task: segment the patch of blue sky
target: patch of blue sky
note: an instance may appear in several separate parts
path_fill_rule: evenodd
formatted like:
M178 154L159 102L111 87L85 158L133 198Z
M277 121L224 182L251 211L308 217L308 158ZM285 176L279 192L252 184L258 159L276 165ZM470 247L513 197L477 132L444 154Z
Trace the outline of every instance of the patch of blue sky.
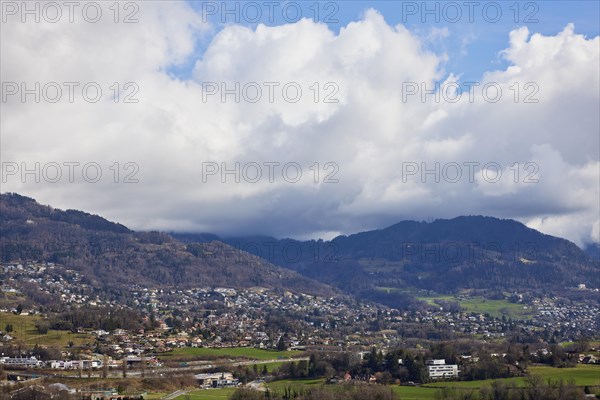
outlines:
M576 34L584 34L587 38L598 36L600 27L600 2L595 0L553 1L388 1L279 1L259 0L255 1L189 1L190 6L211 26L209 33L198 37L194 53L182 64L171 67L168 72L178 78L187 79L191 76L196 60L200 59L215 35L226 26L236 24L254 28L259 24L275 26L296 22L302 18L308 18L327 25L336 34L351 22L360 20L367 9L376 9L390 26L403 25L422 40L424 49L447 58L443 66L444 77L451 73L460 77L460 82L479 81L486 71L505 69L509 63L500 56L500 52L509 46L509 31L526 26L531 34L556 35L570 23L574 24Z

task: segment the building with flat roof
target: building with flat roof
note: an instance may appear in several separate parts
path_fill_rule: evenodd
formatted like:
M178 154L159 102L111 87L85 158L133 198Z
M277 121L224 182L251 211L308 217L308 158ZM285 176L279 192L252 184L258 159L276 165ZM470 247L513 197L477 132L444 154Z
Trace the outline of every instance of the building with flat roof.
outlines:
M459 372L458 365L454 364L446 364L444 359L439 359L426 360L426 364L428 371L430 379L441 379L454 378L458 377Z
M1 364L7 367L21 367L32 368L41 367L45 364L42 360L38 360L33 356L29 358L19 357L12 358L10 357L0 357L0 364Z
M215 388L234 387L239 386L240 383L239 380L234 378L232 373L226 372L220 372L218 373L209 373L199 374L195 375L195 379L200 386L204 388Z

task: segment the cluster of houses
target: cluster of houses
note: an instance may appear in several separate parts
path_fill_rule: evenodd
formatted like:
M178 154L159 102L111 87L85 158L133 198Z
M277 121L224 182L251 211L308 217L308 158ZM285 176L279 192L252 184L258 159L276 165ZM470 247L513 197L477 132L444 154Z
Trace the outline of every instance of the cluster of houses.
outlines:
M28 400L32 399L41 400L63 400L66 398L88 400L142 400L146 397L147 393L135 393L119 394L117 388L100 388L88 389L84 388L77 390L60 383L55 383L45 386L34 384L21 388L4 395L1 399L14 400Z
M264 323L270 313L275 310L296 316L303 332L308 335L292 345L327 345L336 343L345 344L344 336L351 330L360 334L362 345L389 345L391 341L403 339L390 334L384 338L377 332L369 329L373 321L380 321L387 331L401 330L404 324L436 325L440 329L468 335L481 335L485 338L503 337L513 329L534 336L559 332L560 336L552 339L558 341L567 341L579 337L593 337L597 330L597 321L600 316L599 308L592 304L570 302L562 303L557 298L529 299L524 303L523 295L516 293L511 296L511 300L519 303L525 312L532 314L535 318L510 321L464 310L425 308L413 311L402 311L367 303L358 303L338 297L328 298L287 292L283 294L257 288L242 290L222 288L162 289L129 285L129 306L147 315L150 309L164 330L171 329L165 322L174 310L178 311L183 324L178 330L178 338L169 337L164 349L147 349L154 352L188 344L190 340L201 341L195 345L210 346L230 345L235 346L274 347L276 337L267 334ZM19 292L21 283L36 285L41 292L58 299L67 306L91 305L121 307L125 301L105 298L104 293L87 285L81 273L53 263L27 263L23 264L0 264L5 276L2 290ZM201 339L193 333L201 330L210 331L210 336ZM208 310L210 315L199 316L194 310ZM7 342L14 339L8 334L3 340ZM197 322L191 323L197 317Z

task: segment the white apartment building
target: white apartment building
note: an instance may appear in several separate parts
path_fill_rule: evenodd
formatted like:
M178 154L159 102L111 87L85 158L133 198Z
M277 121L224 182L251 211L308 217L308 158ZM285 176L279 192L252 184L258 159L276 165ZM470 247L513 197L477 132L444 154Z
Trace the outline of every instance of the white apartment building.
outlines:
M34 357L26 358L20 358L0 357L0 364L8 366L17 367L25 367L29 368L42 367L45 363L42 361L38 360Z
M454 364L446 364L444 359L433 359L431 360L427 360L426 363L429 375L431 379L438 379L453 378L458 377L459 372L458 365Z

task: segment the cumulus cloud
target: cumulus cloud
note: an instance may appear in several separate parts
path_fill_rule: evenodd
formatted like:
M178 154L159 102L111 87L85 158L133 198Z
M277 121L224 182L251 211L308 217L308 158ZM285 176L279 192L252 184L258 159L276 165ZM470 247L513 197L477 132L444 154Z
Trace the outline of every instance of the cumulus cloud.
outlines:
M519 28L507 34L507 48L500 54L510 63L506 69L485 72L477 86L460 81L461 71L445 72L448 55L426 51L424 39L400 25L391 27L376 10L367 10L363 17L334 33L328 26L305 19L293 24L250 28L234 24L225 26L213 36L200 59L190 60L211 29L186 3L143 2L137 25L112 23L2 24L2 82L98 82L106 96L96 103L63 97L57 103L24 101L16 94L2 104L2 157L3 167L67 162L98 163L104 175L93 184L76 175L73 184L64 177L54 184L43 177L37 184L32 176L6 175L1 190L21 192L58 207L84 209L124 223L133 228L214 232L227 235L254 233L307 238L387 226L400 220L478 214L518 219L541 231L570 239L580 244L598 240L600 162L598 108L600 100L598 78L600 38L585 38L571 24L550 37ZM169 68L192 61L193 69L188 80L171 75ZM119 83L120 101L112 99L114 84ZM442 42L451 32L431 32ZM128 94L138 103L123 103ZM124 183L128 174L139 183ZM422 93L437 87L437 93Z

